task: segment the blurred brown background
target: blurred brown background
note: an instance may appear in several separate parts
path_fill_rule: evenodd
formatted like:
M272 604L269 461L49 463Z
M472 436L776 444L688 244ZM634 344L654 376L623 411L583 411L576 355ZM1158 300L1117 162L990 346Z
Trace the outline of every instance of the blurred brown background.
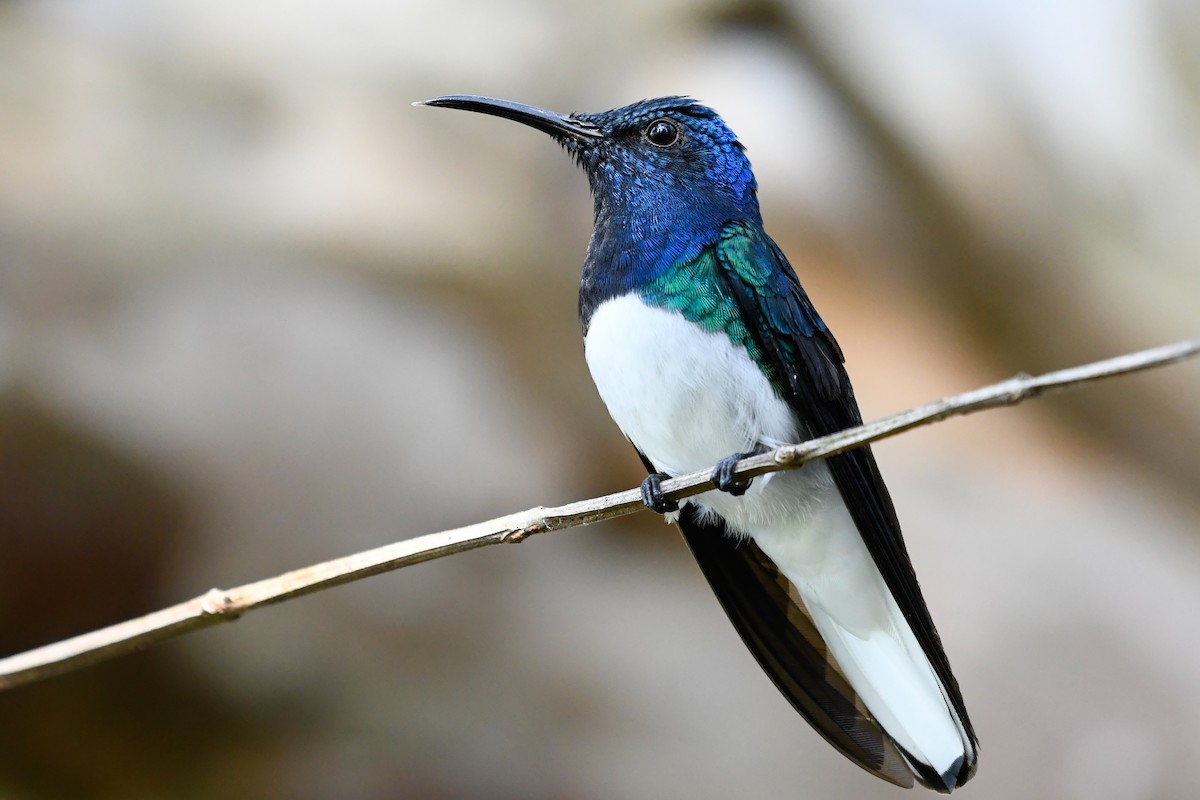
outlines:
M451 92L491 94L563 110L601 110L655 94L688 93L718 108L750 148L768 223L843 345L868 419L1023 371L1052 369L1193 335L1200 329L1200 11L1183 0L810 2L315 2L13 2L0 3L0 653L17 651L223 587L420 533L635 485L642 469L596 399L582 359L574 295L591 222L585 179L545 137L507 122L410 106L411 101ZM447 559L289 603L94 669L0 695L0 796L7 798L899 798L836 754L786 705L740 644L674 532L646 513L628 520ZM982 761L969 798L1196 798L1200 752L1200 367L1190 364L911 433L878 447L929 600L982 739Z

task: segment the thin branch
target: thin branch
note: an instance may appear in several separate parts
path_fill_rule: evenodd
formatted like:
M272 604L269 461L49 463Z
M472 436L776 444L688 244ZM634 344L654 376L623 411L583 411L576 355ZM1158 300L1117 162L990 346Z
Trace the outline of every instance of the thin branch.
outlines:
M191 600L148 615L8 657L0 660L0 691L74 670L195 630L237 618L254 609L399 568L490 545L519 542L537 533L561 530L631 514L643 509L639 490L630 490L556 507L540 507L461 528L426 535L319 564L227 590L215 589ZM791 468L950 417L1013 404L1052 391L1060 391L1107 378L1171 364L1200 354L1199 338L1039 376L1020 375L993 385L941 400L858 427L740 461L734 475L743 478ZM676 500L711 490L710 469L662 482L663 494Z

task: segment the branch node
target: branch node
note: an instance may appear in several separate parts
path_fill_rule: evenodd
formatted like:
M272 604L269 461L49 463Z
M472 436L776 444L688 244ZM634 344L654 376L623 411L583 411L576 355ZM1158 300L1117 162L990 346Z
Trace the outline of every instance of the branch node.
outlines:
M543 522L537 522L521 528L514 529L504 534L501 540L503 544L518 544L535 534L545 532L549 530L549 526Z
M233 613L234 605L232 600L225 590L214 588L208 591L201 599L200 608L204 616L236 618L239 614Z
M782 448L776 451L774 458L775 463L785 467L793 464L810 451L810 448L806 448L802 446L794 446L792 447Z

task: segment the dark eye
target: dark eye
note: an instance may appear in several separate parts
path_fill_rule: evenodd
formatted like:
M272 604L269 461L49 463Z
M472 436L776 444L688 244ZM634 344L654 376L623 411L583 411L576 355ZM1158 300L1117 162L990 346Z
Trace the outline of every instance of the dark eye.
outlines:
M658 147L669 147L679 141L680 133L678 124L666 119L660 119L650 123L645 132L645 136L650 143Z

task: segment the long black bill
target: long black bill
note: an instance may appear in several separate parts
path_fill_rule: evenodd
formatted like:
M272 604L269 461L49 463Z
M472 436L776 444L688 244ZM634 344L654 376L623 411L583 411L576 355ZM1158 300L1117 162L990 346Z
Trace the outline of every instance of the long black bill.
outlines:
M528 105L488 97L467 95L449 95L413 104L464 110L497 116L524 124L556 137L568 137L584 141L602 138L602 134L596 126L567 116Z

